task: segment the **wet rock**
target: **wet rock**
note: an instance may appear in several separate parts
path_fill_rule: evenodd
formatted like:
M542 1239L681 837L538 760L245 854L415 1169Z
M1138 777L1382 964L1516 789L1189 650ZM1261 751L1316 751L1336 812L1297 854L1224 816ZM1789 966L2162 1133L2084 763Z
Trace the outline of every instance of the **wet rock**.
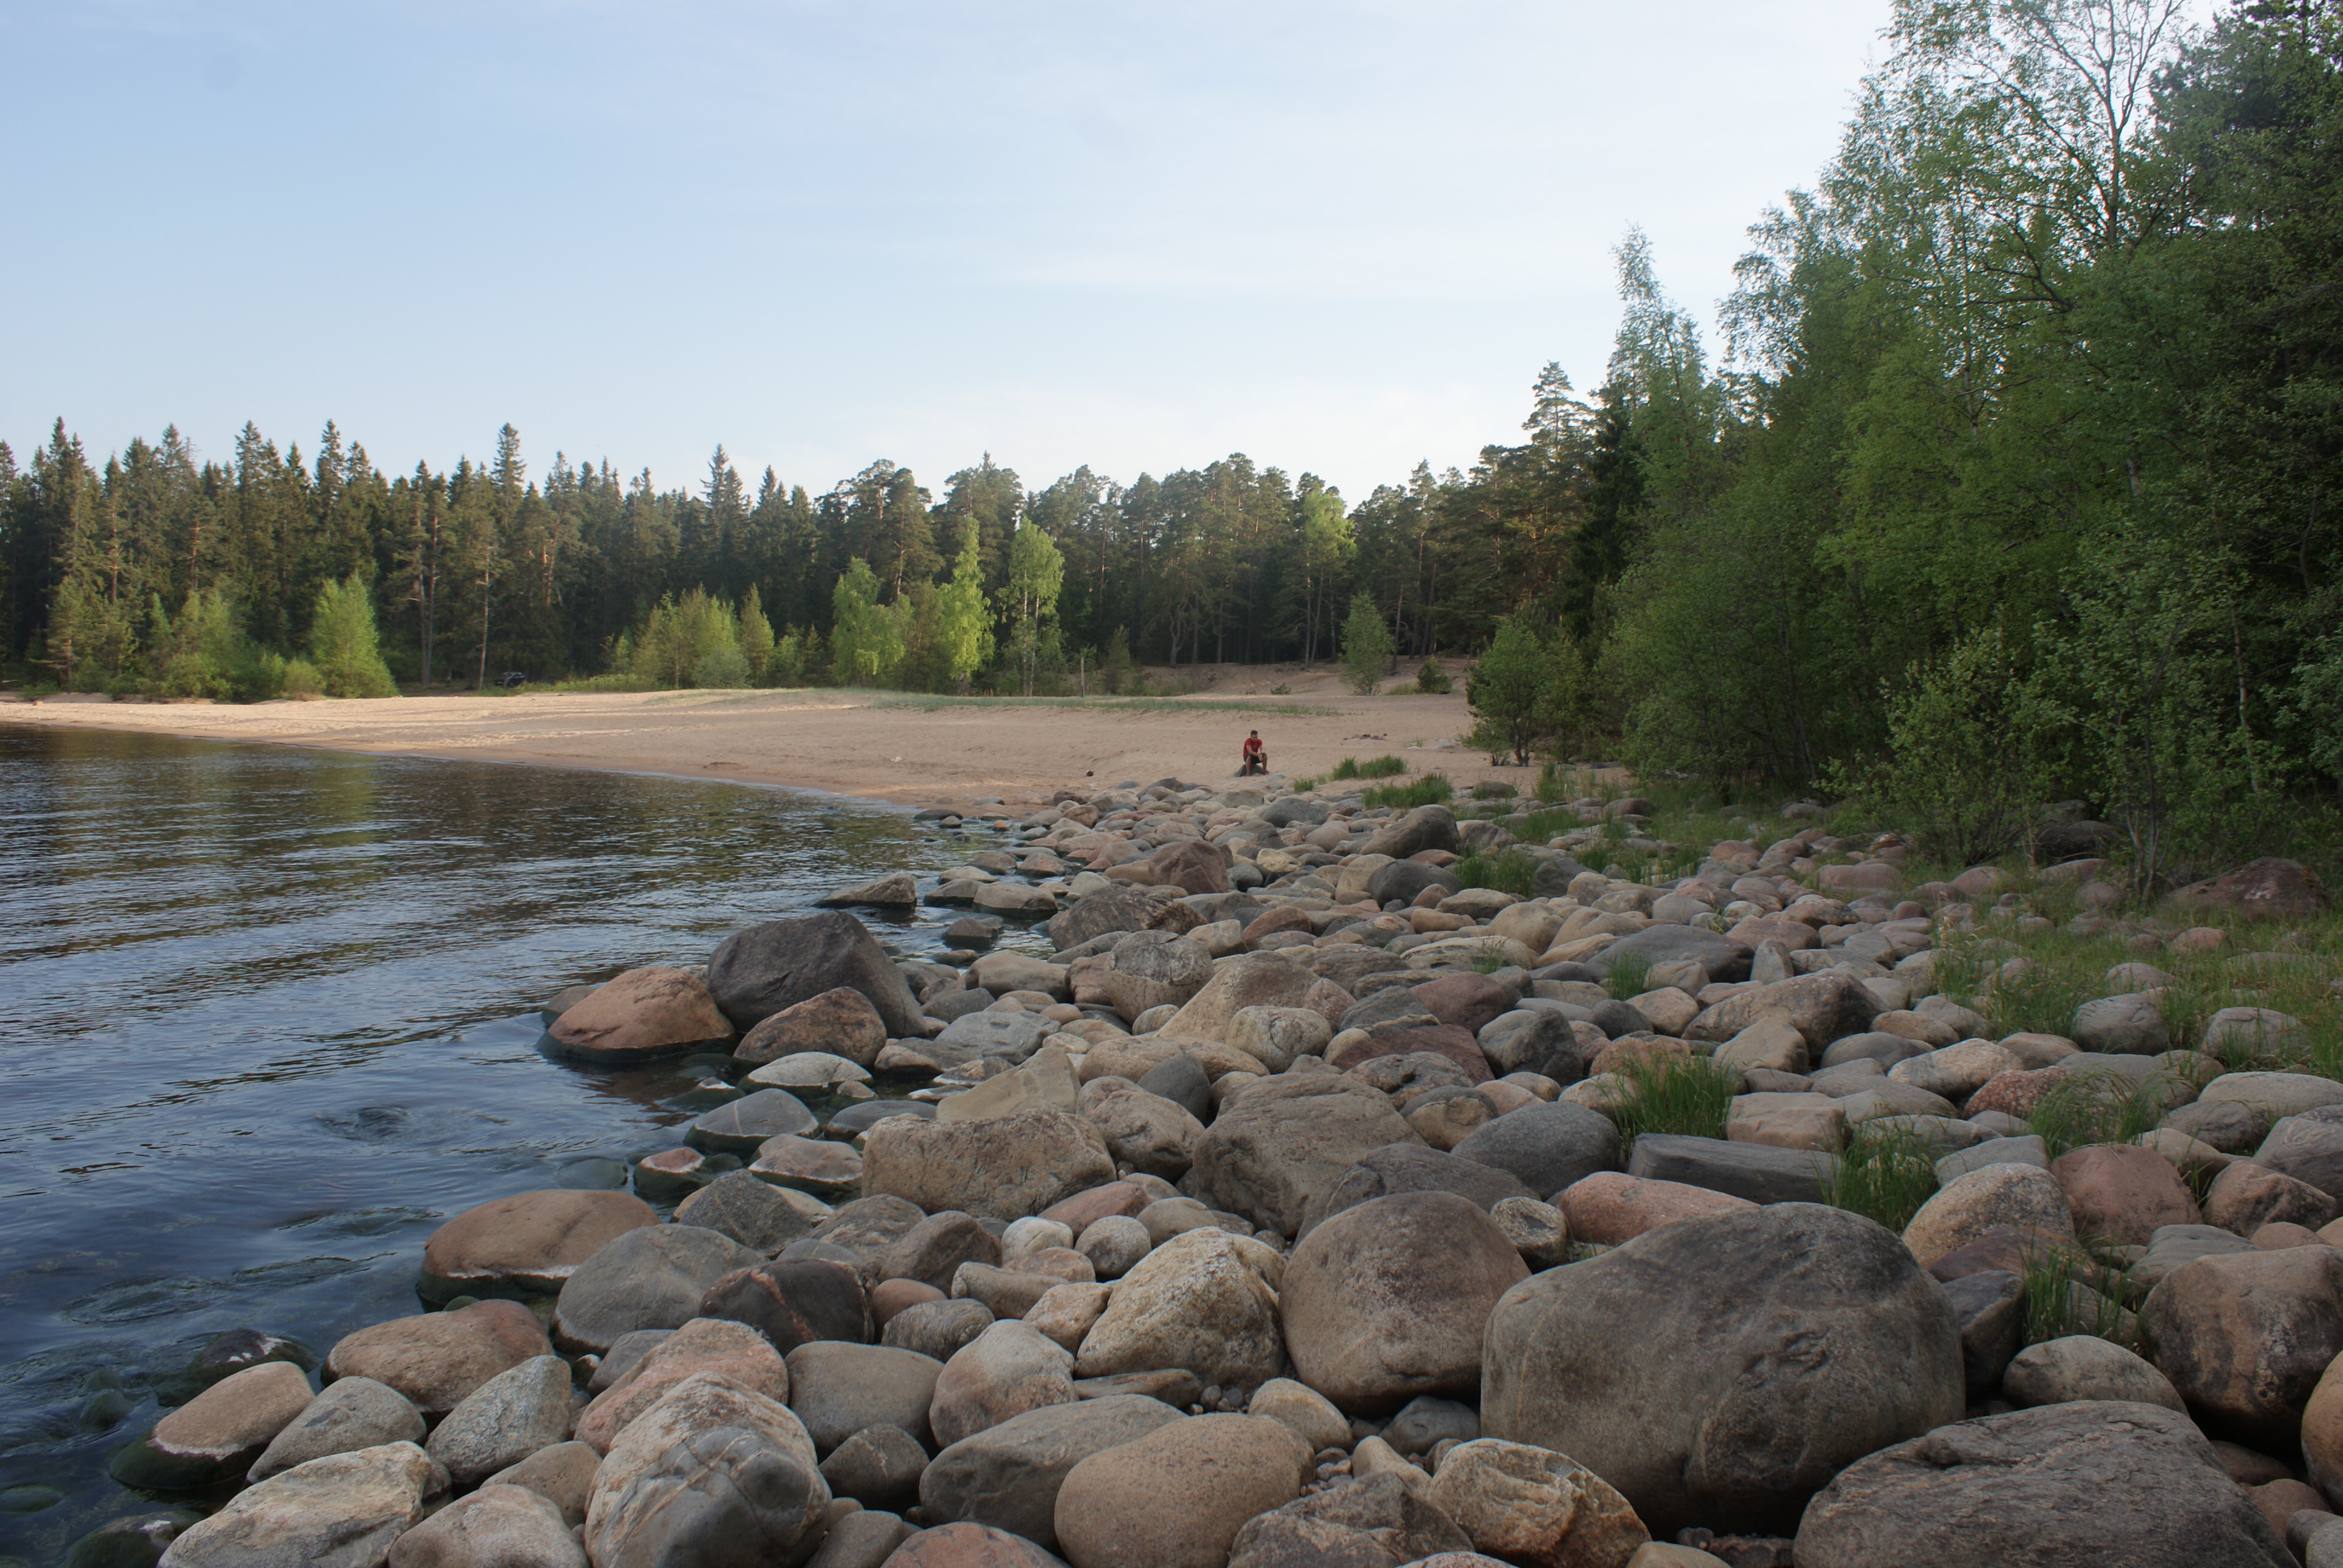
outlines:
M329 1384L274 1437L246 1474L249 1480L256 1483L313 1459L400 1442L421 1444L427 1432L423 1417L411 1402L393 1389L368 1377L351 1376Z
M76 1540L64 1557L65 1568L153 1568L176 1535L202 1517L190 1509L148 1509L109 1521Z
M447 1413L488 1379L535 1356L549 1353L553 1348L530 1312L513 1301L491 1300L448 1311L390 1320L355 1332L337 1342L326 1360L329 1378L366 1377L387 1385L411 1402L428 1420Z
M1797 1530L1795 1555L1800 1568L1875 1568L1887 1563L1925 1563L1936 1568L1997 1568L2015 1563L2068 1568L2120 1563L2130 1568L2285 1568L2292 1558L2253 1505L2224 1473L2210 1446L2185 1418L2147 1404L2088 1402L2051 1405L1947 1425L1856 1461L1815 1497Z
M700 1312L702 1295L723 1274L762 1262L762 1256L715 1231L690 1225L662 1225L628 1231L608 1243L572 1273L558 1295L551 1328L555 1341L566 1351L604 1353L620 1335L638 1329L678 1327Z
M1912 1255L1926 1265L1999 1226L2070 1241L2075 1231L2064 1191L2050 1172L2024 1164L1995 1164L1968 1172L1943 1187L1921 1206L1903 1234Z
M1246 1523L1231 1544L1230 1568L1374 1568L1434 1559L1433 1554L1467 1550L1471 1541L1456 1523L1396 1475L1384 1474L1306 1495Z
M222 1380L186 1404L165 1414L149 1432L116 1452L108 1464L108 1474L126 1486L152 1491L193 1491L245 1475L278 1433L302 1415L313 1400L307 1378L299 1367L285 1362L263 1362Z
M1224 1388L1251 1389L1288 1371L1276 1294L1283 1261L1263 1243L1208 1228L1185 1231L1160 1244L1117 1283L1106 1311L1083 1341L1075 1373L1087 1378L1180 1367Z
M1624 1564L1651 1536L1625 1498L1596 1474L1567 1456L1529 1445L1483 1437L1449 1451L1429 1489L1432 1504L1463 1530L1477 1551L1534 1568L1575 1568Z
M1031 1409L969 1436L939 1452L919 1482L922 1516L938 1523L965 1521L1011 1532L1052 1551L1057 1547L1053 1518L1059 1490L1073 1467L1090 1455L1132 1441L1183 1417L1158 1400L1132 1395L1119 1395Z
M1636 1179L1687 1185L1742 1198L1755 1204L1822 1201L1825 1176L1835 1161L1827 1153L1685 1135L1644 1133L1635 1139L1626 1172Z
M487 1485L470 1496L461 1498L399 1537L390 1547L387 1568L587 1568L588 1558L555 1504L536 1493L517 1485Z
M179 1533L161 1558L165 1568L370 1568L386 1563L392 1542L422 1520L429 1502L445 1485L428 1457L413 1443L400 1442L311 1460L237 1493L216 1513Z
M699 1316L732 1320L751 1326L784 1356L808 1342L837 1340L867 1344L874 1333L867 1296L855 1270L830 1261L809 1259L796 1261L778 1260L729 1272L710 1282L698 1304Z
M816 901L819 907L866 906L900 909L916 906L918 902L916 879L911 872L900 871L886 874L868 881L837 890Z
M889 1037L919 1036L919 1007L901 974L859 920L841 911L765 922L734 934L718 947L709 965L709 988L717 1004L732 1022L746 1030L799 1002L842 986L860 992L879 1013Z
M2163 1373L2127 1348L2090 1335L2072 1335L2033 1344L2017 1352L2006 1368L2004 1380L2005 1395L2013 1405L2023 1407L2093 1400L2117 1400L2157 1405L2184 1415L2187 1414L2181 1397Z
M951 1123L891 1120L873 1128L867 1141L863 1176L866 1191L900 1196L930 1211L950 1209L1006 1221L1035 1213L1083 1190L1113 1180L1116 1171L1099 1131L1077 1117L1059 1111L1037 1110L986 1121Z
M785 1133L769 1138L758 1147L757 1156L748 1168L752 1174L772 1184L804 1191L825 1201L844 1202L864 1189L865 1158L846 1143Z
M881 1343L908 1350L947 1362L994 1322L993 1313L978 1301L949 1300L919 1303L904 1309L887 1322Z
M1622 1158L1616 1128L1608 1117L1580 1105L1557 1102L1527 1106L1495 1120L1465 1138L1452 1151L1457 1156L1513 1174L1535 1196L1558 1192L1594 1171L1617 1169Z
M1060 1489L1053 1513L1056 1535L1072 1568L1176 1568L1223 1563L1243 1522L1292 1501L1312 1473L1311 1455L1288 1428L1274 1421L1244 1415L1209 1414L1167 1424L1128 1442L1094 1453L1074 1465Z
M712 1568L801 1562L818 1541L831 1496L817 1468L812 1443L787 1407L710 1372L684 1380L622 1432L598 1472L583 1536L590 1560L604 1564L697 1563Z
M817 1052L835 1054L865 1068L872 1066L890 1036L881 1013L860 990L842 985L817 994L777 1011L750 1029L734 1050L735 1060L759 1066L794 1054Z
M1302 1224L1311 1200L1367 1152L1391 1143L1422 1144L1420 1140L1381 1093L1338 1077L1287 1074L1265 1081L1222 1107L1219 1114L1194 1142L1192 1175L1197 1196L1211 1206L1242 1215L1254 1223L1291 1236Z
M267 1362L287 1362L306 1372L318 1366L317 1355L302 1342L256 1329L240 1328L222 1332L212 1338L181 1368L156 1383L154 1392L158 1403L168 1406L186 1403L203 1391L245 1369Z
M426 1241L419 1294L436 1303L461 1295L478 1297L553 1293L558 1291L579 1264L624 1231L659 1223L655 1210L626 1192L550 1190L513 1194L477 1205L440 1225Z
M472 1488L490 1475L568 1437L572 1412L569 1367L558 1356L548 1355L533 1358L492 1378L463 1401L433 1430L425 1452L447 1469L458 1488Z
M561 1014L547 1030L548 1050L565 1057L612 1066L634 1064L685 1053L713 1041L729 1043L734 1031L697 970L669 967L647 967L620 973Z
M2343 1252L2323 1246L2203 1257L2172 1271L2140 1307L2138 1326L2144 1350L2172 1382L2207 1432L2271 1452L2289 1452L2298 1442L2303 1409L2328 1366L2343 1350Z
M1648 1232L1597 1258L1537 1275L1510 1289L1491 1314L1483 1348L1482 1422L1488 1435L1564 1452L1616 1485L1647 1525L1664 1533L1697 1521L1716 1528L1778 1530L1795 1519L1809 1494L1852 1460L1956 1418L1964 1407L1963 1363L1956 1322L1943 1292L1890 1233L1866 1220L1817 1204L1783 1204L1691 1219Z
M742 1082L751 1090L767 1088L828 1092L842 1085L869 1082L873 1073L846 1058L831 1052L799 1052L778 1057L749 1072Z
M576 1434L599 1452L607 1452L624 1428L686 1379L704 1373L720 1374L737 1385L786 1404L790 1392L788 1369L779 1352L748 1325L719 1318L699 1318L670 1332L595 1398L577 1418Z
M946 1447L1022 1412L1050 1405L1072 1403L1077 1397L1071 1384L1074 1356L1037 1331L1020 1322L995 1322L945 1362L936 1382L929 1413L930 1426L939 1443Z
M753 1157L767 1141L777 1136L808 1137L817 1132L820 1123L800 1100L785 1090L768 1087L704 1112L692 1122L686 1135L690 1145L708 1151Z
M769 1256L794 1241L811 1233L827 1206L792 1197L793 1190L778 1188L746 1170L726 1172L683 1201L675 1211L675 1222L714 1230L754 1251Z
M1446 1192L1415 1192L1378 1199L1332 1216L1297 1245L1284 1270L1280 1297L1285 1342L1300 1380L1353 1414L1388 1410L1418 1394L1471 1393L1479 1384L1483 1326L1498 1297L1528 1274L1517 1251L1483 1211L1466 1199Z
M929 1412L943 1362L929 1356L900 1348L819 1340L789 1352L789 1404L806 1428L818 1452L825 1453L865 1427L896 1427L925 1443L930 1437Z

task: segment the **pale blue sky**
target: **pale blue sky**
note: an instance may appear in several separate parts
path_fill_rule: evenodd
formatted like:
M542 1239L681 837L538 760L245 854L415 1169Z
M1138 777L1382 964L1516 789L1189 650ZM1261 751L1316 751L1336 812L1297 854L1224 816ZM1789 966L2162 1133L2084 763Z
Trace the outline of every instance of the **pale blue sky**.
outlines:
M1631 222L1649 230L1667 288L1706 318L1759 211L1827 160L1887 13L1887 0L1420 4L250 4L0 0L0 140L11 186L0 268L0 434L24 453L58 415L101 451L173 421L216 457L246 418L308 451L328 416L391 469L484 455L509 418L538 472L557 449L694 485L719 439L751 478L766 464L818 491L880 455L910 464L931 487L987 449L1037 486L1083 462L1121 481L1243 450L1262 463L1324 474L1354 500L1425 458L1444 467L1516 431L1538 366L1557 357L1584 389L1599 382L1616 317L1610 250Z

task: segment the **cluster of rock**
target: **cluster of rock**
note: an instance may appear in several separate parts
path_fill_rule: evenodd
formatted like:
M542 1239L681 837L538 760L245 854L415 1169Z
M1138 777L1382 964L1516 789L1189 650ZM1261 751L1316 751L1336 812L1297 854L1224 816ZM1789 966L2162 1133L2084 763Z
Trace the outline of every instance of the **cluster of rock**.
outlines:
M1512 847L1505 823L1163 785L1051 804L925 896L976 907L959 935L987 946L1003 917L1046 920L1052 955L997 950L960 965L895 960L844 911L767 923L729 938L705 970L641 969L564 1001L552 1048L605 1062L729 1048L746 1078L634 1175L639 1193L525 1191L451 1218L427 1243L419 1288L440 1309L362 1329L331 1347L315 1394L300 1364L257 1351L123 1452L116 1473L143 1487L253 1483L167 1545L166 1564L792 1564L833 1568L1240 1568L1999 1563L2277 1564L2343 1552L2343 1083L2290 1071L2227 1071L2225 1057L2284 1040L2291 1019L2217 1017L2197 1041L2168 1038L2153 970L2126 963L2066 1037L1994 1032L1935 985L1936 932L1996 919L1990 869L1897 897L1895 845L1717 843L1696 873L1661 888L1611 878L1542 844L1529 899L1461 884L1458 854ZM1884 1129L1936 1154L1940 1186L1900 1235L1826 1202L1847 1141ZM2058 1083L2159 1086L2165 1124L2138 1142L2049 1151L2025 1117ZM1640 1067L1677 1058L1733 1080L1725 1136L1618 1132ZM2025 1344L2029 1283L2139 1351L2085 1332ZM920 895L908 874L830 900L901 905Z

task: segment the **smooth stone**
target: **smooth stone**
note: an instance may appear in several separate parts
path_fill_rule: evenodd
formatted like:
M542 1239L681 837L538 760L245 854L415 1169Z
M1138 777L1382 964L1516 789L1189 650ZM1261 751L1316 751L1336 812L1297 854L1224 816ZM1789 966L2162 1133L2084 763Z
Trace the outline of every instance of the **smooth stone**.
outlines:
M601 1564L789 1563L811 1555L831 1500L805 1430L786 1406L717 1374L702 1372L679 1382L620 1432L598 1471L582 1537L591 1562Z
M425 1451L447 1470L458 1488L472 1488L490 1475L568 1437L572 1416L570 1369L558 1356L548 1355L530 1359L489 1380L452 1410L432 1432Z
M767 1139L782 1135L807 1136L816 1131L820 1123L800 1100L785 1090L768 1087L711 1110L695 1119L686 1135L688 1142L707 1151L752 1155Z
M1054 1532L1072 1568L1174 1568L1224 1563L1237 1533L1247 1520L1292 1501L1313 1474L1312 1457L1288 1427L1269 1419L1234 1414L1209 1414L1168 1423L1131 1442L1092 1454L1072 1466L1059 1492L1053 1511Z
M489 1484L446 1507L398 1538L389 1549L387 1568L588 1568L588 1557L555 1503L529 1489L506 1484Z
M553 1348L529 1310L511 1301L492 1300L437 1312L390 1320L353 1332L336 1343L326 1361L326 1372L332 1379L362 1375L387 1385L410 1401L427 1420L445 1414L491 1377L532 1357L549 1353Z
M572 1273L557 1300L552 1326L553 1338L564 1350L603 1353L625 1332L644 1328L676 1328L699 1313L701 1298L710 1284L728 1272L763 1261L763 1256L709 1228L670 1224L628 1231L606 1245Z
M803 1423L818 1452L825 1453L866 1427L895 1427L925 1444L930 1436L929 1412L943 1363L934 1358L899 1347L818 1341L799 1345L788 1352L789 1406Z
M314 1459L249 1487L227 1501L218 1512L179 1533L160 1559L164 1568L371 1568L386 1563L393 1542L424 1519L429 1502L444 1491L444 1477L419 1446L403 1442Z
M275 1437L247 1473L247 1480L259 1482L310 1460L401 1442L421 1444L427 1432L424 1419L413 1403L393 1388L369 1378L351 1375L327 1385Z
M1057 1547L1053 1516L1060 1488L1075 1465L1094 1453L1125 1443L1184 1418L1159 1400L1134 1395L1116 1395L1032 1409L968 1436L940 1452L919 1481L919 1496L923 1518L939 1523L964 1521L1008 1531L1051 1551Z
M918 1500L921 1477L930 1462L926 1449L908 1432L890 1424L860 1429L832 1448L820 1465L820 1472L834 1497L850 1498L870 1509L895 1510L910 1507Z

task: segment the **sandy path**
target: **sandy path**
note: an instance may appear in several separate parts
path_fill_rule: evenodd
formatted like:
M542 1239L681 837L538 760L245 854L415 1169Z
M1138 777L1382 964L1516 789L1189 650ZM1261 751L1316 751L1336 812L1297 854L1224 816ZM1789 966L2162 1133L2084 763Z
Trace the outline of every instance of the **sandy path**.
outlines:
M1326 672L1238 670L1224 671L1215 689L1177 709L994 705L920 707L893 694L840 691L448 695L374 701L281 701L248 706L57 700L0 707L0 722L129 730L371 752L639 771L819 789L911 804L946 804L980 796L1041 797L1062 786L1176 776L1202 782L1230 776L1246 729L1261 729L1275 769L1289 774L1322 774L1342 757L1398 753L1421 768L1443 767L1457 780L1534 774L1489 768L1483 752L1430 749L1470 728L1462 695L1355 697ZM1292 689L1285 698L1245 695L1282 680Z

